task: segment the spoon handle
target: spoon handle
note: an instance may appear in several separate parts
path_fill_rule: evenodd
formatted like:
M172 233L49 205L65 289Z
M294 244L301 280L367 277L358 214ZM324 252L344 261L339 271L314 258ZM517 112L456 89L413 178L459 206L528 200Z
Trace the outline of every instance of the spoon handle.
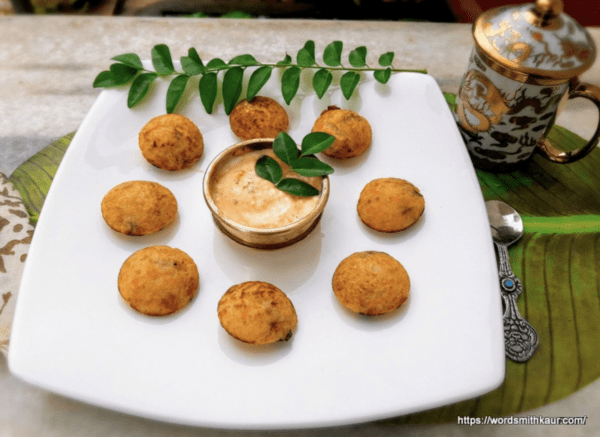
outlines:
M513 274L509 261L508 251L505 244L495 243L498 251L499 259L499 273L502 296L505 305L504 320L505 351L508 358L516 362L525 362L531 358L539 345L538 335L536 331L520 314L517 305L517 300L522 291L522 284L518 277Z

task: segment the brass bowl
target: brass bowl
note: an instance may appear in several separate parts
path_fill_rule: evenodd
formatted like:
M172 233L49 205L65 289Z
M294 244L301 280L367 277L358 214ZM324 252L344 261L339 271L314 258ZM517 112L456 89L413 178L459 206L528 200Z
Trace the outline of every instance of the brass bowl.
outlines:
M329 180L327 176L323 176L322 186L317 204L311 212L294 223L279 227L267 228L257 228L238 223L224 216L215 203L211 190L211 181L220 167L230 159L254 151L272 148L273 139L254 139L241 142L226 149L222 152L211 162L206 171L203 182L203 192L205 201L211 212L216 226L227 236L238 243L247 246L260 249L274 249L288 246L297 242L306 237L318 224L329 197Z

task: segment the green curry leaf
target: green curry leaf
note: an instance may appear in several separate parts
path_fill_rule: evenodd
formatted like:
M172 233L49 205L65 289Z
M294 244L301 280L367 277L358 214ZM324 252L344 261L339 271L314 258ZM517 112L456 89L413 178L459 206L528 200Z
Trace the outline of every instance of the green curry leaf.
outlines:
M239 55L233 58L229 61L229 65L233 65L248 66L258 65L258 61L252 55L248 54L242 54L244 55Z
M188 57L181 57L180 60L184 72L192 76L202 74L207 70L204 66L202 61L197 52L193 47L188 50Z
M209 72L202 76L199 82L199 92L202 103L207 113L210 114L212 113L217 94L218 87L217 82L217 74L213 72Z
M379 82L383 84L386 84L389 80L391 76L391 68L387 68L384 70L378 70L374 72L374 78Z
M297 66L293 66L286 69L283 74L281 80L282 94L285 102L289 105L299 89L301 69Z
M142 62L140 58L137 54L132 53L128 53L113 57L112 59L119 62L124 64L140 72L144 68Z
M174 78L171 82L167 91L166 102L166 111L168 114L172 113L179 102L184 92L190 77L190 76L186 74L182 74Z
M278 189L297 196L308 197L315 196L319 194L319 190L318 190L307 183L298 179L292 178L285 178L280 181L277 185Z
M171 55L170 50L165 44L160 44L153 47L151 51L152 64L156 72L160 75L166 75L173 74L175 71Z
M156 79L159 76L155 73L140 73L134 80L129 90L128 95L127 104L129 108L133 107L141 101L145 97L149 90L151 85Z
M206 68L212 70L216 70L227 69L228 66L222 59L218 58L213 58L206 64Z
M336 67L341 65L341 61L343 46L343 41L335 41L326 46L323 56L323 60L325 64L331 67Z
M110 66L110 70L103 72L99 75L97 77L93 85L96 88L100 88L124 85L130 82L134 79L138 72L135 68L129 66L121 63L115 63Z
M255 170L258 176L271 182L276 185L281 181L283 174L282 169L278 162L274 159L267 155L265 155L258 159L256 163Z
M224 75L222 87L223 93L223 101L226 114L230 114L237 103L241 94L244 69L240 67L234 67L227 70Z
M346 99L350 99L354 91L360 80L360 75L354 71L350 71L343 74L340 80L340 86L343 94Z
M309 67L315 64L316 60L315 53L315 45L314 41L310 40L305 43L304 47L299 50L297 56L297 64L301 67Z
M273 142L273 150L276 156L280 159L285 163L292 166L294 162L299 156L299 151L295 142L286 132L280 132L276 137Z
M358 68L363 68L366 64L367 48L364 46L360 46L350 52L349 57L349 61L352 66Z
M279 61L276 65L281 66L287 66L292 64L292 59L290 55L288 54L286 54L283 60Z
M313 88L319 99L321 99L324 95L332 82L333 78L332 74L328 69L322 68L316 72L313 78L312 85L313 83Z
M394 52L388 52L381 55L380 56L378 60L379 65L383 67L390 67L392 64L394 57Z
M303 157L298 159L294 162L293 169L295 172L302 176L311 177L322 176L330 174L334 172L333 168L327 164L313 157Z
M324 132L311 132L304 137L301 144L301 156L306 156L311 155L322 152L332 145L336 138L334 136Z
M251 75L248 83L247 92L247 100L250 101L254 98L267 82L271 75L273 67L269 66L261 66L254 71Z

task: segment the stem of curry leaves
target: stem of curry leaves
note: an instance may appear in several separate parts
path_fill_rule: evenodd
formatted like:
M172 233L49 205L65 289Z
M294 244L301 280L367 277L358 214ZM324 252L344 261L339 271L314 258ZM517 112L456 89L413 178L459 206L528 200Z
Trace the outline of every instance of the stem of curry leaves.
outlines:
M174 112L192 76L200 76L198 88L202 104L208 114L212 113L217 96L218 86L217 74L224 70L222 86L223 102L226 114L230 113L241 96L243 79L247 67L257 67L251 74L248 83L246 98L251 101L268 81L274 69L284 69L281 79L281 91L285 102L289 105L298 92L302 72L311 69L317 70L313 77L312 84L318 98L322 98L333 81L333 71L345 71L340 80L340 87L345 98L350 99L361 79L360 72L373 72L376 80L383 84L387 83L392 73L403 72L428 73L423 69L397 69L392 66L394 52L388 52L381 55L378 60L379 68L372 68L366 62L367 48L363 46L356 48L349 53L348 58L351 67L347 67L342 64L343 42L335 41L326 46L323 53L324 66L316 62L314 41L308 40L297 53L295 64L290 55L286 54L283 60L276 63L261 63L249 54L238 55L227 63L217 57L204 64L195 48L189 48L187 56L181 57L182 73L175 70L169 48L163 44L155 45L151 51L151 59L155 71L146 70L137 54L129 53L116 56L111 59L117 62L111 65L109 69L98 74L93 83L94 88L108 88L130 84L127 103L130 108L138 104L148 93L153 82L159 77L175 76L169 85L166 98L166 113Z

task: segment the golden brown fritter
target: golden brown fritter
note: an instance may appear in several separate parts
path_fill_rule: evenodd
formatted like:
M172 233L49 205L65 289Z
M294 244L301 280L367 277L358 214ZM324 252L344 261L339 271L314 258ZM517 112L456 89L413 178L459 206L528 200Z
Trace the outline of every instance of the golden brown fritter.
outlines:
M178 208L176 198L169 189L155 182L145 181L128 181L120 184L111 189L104 197L101 203L101 210L103 218L110 227L116 231L126 235L139 236L156 232L164 228L174 221Z
M357 212L364 224L375 230L388 233L401 231L408 228L418 221L424 211L425 201L418 188L406 180L395 178L381 178L369 182L363 189L360 195L357 206Z
M118 275L118 288L122 297L132 308L141 313L152 316L161 316L171 314L185 307L196 294L199 286L199 273L196 265L191 257L181 250L165 246L152 246L140 250L132 254L123 264Z
M249 102L245 99L241 101L235 106L230 115L230 126L234 134L243 140L247 140L261 138L275 138L282 131L287 131L289 126L289 118L284 108L277 102L271 98L260 96L256 96Z
M386 314L398 308L407 300L410 290L410 279L403 265L394 258L386 253L373 251L355 253L344 259L338 266L334 273L332 283L333 290L340 304L355 312L369 316Z
M278 288L266 282L252 281L235 285L229 288L219 301L218 308L218 317L223 328L233 337L243 342L253 344L265 344L280 341L286 341L290 339L294 329L297 325L297 317L294 306L287 296Z
M189 167L199 160L203 153L204 145L202 134L196 125L187 117L177 114L166 114L151 119L142 129L139 134L138 141L140 149L145 159L151 164L159 168L171 171L181 170Z
M332 145L326 149L323 153L328 156L338 159L346 159L355 157L360 155L366 151L370 145L372 140L372 131L369 122L362 116L351 110L341 109L331 105L328 109L322 112L313 125L312 132L324 132L334 136L336 139Z

